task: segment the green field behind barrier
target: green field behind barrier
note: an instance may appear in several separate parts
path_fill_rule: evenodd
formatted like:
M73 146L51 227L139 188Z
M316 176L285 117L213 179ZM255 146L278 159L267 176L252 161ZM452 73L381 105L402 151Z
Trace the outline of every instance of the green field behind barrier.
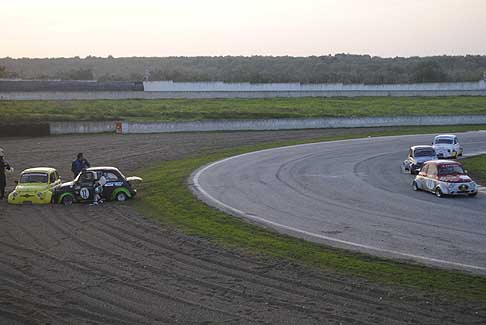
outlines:
M0 101L0 121L7 122L34 121L124 120L138 122L183 121L251 119L284 118L354 117L387 116L455 115L486 115L486 97L370 97L348 98L280 98L258 99L169 99L147 100L98 100L76 101Z
M486 187L486 153L481 155L472 157L461 160L465 168L473 179L475 181L481 185Z
M193 156L178 160L164 162L157 166L138 172L146 180L142 185L140 196L132 202L142 214L156 220L162 224L176 227L185 233L206 238L224 246L243 250L249 253L269 255L290 261L305 264L327 272L342 274L363 278L373 282L420 290L428 295L446 297L453 300L478 302L486 307L486 277L450 271L390 260L316 244L277 233L248 223L239 218L233 217L209 207L194 197L188 186L188 178L194 170L208 163L241 153L274 147L321 141L328 141L358 137L427 133L456 132L486 129L486 125L476 126L413 127L393 128L380 132L365 130L359 135L325 137L306 141L285 141L241 148L237 148Z

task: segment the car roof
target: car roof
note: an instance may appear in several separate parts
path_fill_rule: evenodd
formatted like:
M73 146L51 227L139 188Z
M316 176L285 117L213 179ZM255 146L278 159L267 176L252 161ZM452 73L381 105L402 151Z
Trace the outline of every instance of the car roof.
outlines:
M24 173L50 173L56 171L56 169L55 168L47 167L37 167L35 168L24 169L26 170L22 171L22 175Z
M457 137L456 135L452 134L441 134L434 137L437 138L453 138Z
M433 146L427 145L415 145L417 146L412 146L411 148L412 150L421 149L434 149Z
M446 164L450 164L463 165L459 162L454 160L449 160L442 159L438 160L432 160L425 163L426 164L432 164L437 165Z
M86 170L89 171L115 171L120 172L118 168L114 167L102 166L98 167L91 167Z

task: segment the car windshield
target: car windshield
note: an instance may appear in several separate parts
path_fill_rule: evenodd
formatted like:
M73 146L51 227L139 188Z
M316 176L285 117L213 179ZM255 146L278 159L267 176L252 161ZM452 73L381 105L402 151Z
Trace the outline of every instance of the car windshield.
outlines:
M48 183L48 175L45 173L25 173L21 175L20 179L20 183Z
M416 149L414 154L416 158L417 157L428 157L435 156L435 151L432 149L427 148L425 149Z
M448 165L440 165L438 170L439 176L455 175L460 174L465 174L463 167L459 165L455 164L452 164Z
M437 138L435 141L436 144L453 144L453 139L449 138Z

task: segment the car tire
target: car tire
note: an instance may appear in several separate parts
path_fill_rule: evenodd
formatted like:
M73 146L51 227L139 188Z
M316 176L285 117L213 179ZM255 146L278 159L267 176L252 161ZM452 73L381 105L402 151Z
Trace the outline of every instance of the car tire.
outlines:
M123 202L128 200L128 198L127 194L123 192L120 192L116 194L115 199L115 200L119 202Z
M440 198L444 196L444 195L442 191L440 188L441 187L437 187L434 192L435 195Z
M413 181L412 185L412 189L415 191L420 191L420 187L419 189L418 185L416 181Z
M72 205L74 201L73 202L73 197L71 195L67 195L63 197L61 203L66 206Z

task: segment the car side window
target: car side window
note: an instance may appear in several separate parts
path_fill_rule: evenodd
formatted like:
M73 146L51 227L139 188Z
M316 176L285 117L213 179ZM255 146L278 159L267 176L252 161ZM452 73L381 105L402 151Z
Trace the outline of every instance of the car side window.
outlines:
M454 144L457 144L458 143L458 139L456 137L454 140Z
M409 151L409 155L407 155L411 158L413 158L413 152L411 148Z
M86 173L81 174L79 180L80 183L85 184L90 184L94 182L94 177L93 173L89 172L84 172Z
M55 182L56 182L56 173L54 172L53 171L50 175L50 182L51 184Z
M425 165L425 167L424 165L420 172L421 175L426 176L428 171L429 165Z
M430 177L435 178L437 175L437 167L434 165L429 165L428 171L427 172L427 176Z
M104 174L104 175L107 181L118 181L119 179L119 177L115 174L111 172L107 172L105 173Z

